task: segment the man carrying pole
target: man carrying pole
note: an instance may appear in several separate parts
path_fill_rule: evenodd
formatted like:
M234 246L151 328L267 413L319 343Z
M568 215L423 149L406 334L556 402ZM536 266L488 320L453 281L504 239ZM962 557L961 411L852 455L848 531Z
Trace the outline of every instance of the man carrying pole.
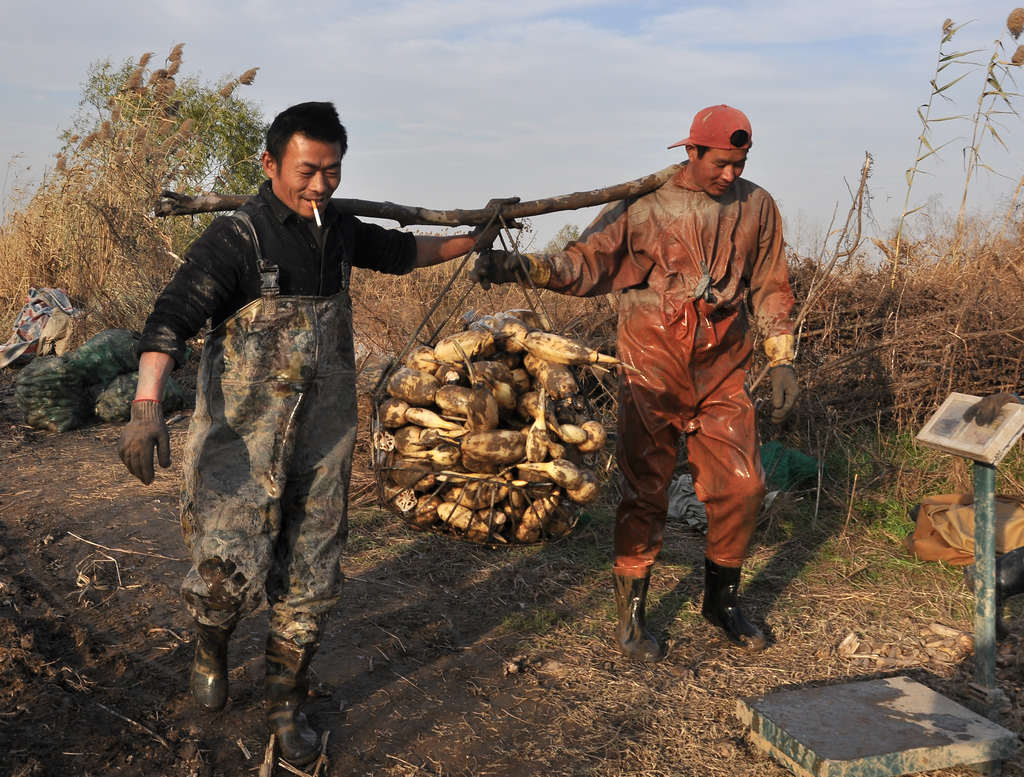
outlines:
M482 253L473 272L482 284L518 281L576 296L619 292L618 357L631 368L620 373L617 449L622 491L615 527L613 572L618 615L617 640L622 653L634 660L658 661L665 651L646 629L645 603L652 567L662 545L669 484L673 473L679 436L684 433L697 496L705 503L709 522L705 563L705 591L702 613L734 642L759 651L767 644L763 632L740 611L737 595L741 569L765 490L752 402L745 385L753 348L745 301L746 293L768 357L773 398L772 421L779 424L792 409L798 392L790 311L793 304L785 258L781 219L772 197L764 190L741 177L753 136L748 118L737 109L720 104L698 112L688 137L669 147L684 146L688 158L666 182L652 192L608 205L578 240L559 253L522 255L495 250Z
M183 600L196 622L197 646L190 682L192 694L203 709L219 710L227 699L227 642L240 617L257 604L265 591L272 611L266 650L266 696L268 720L283 758L300 767L318 756L318 738L300 709L307 693L309 668L327 614L340 599L340 558L347 532L347 497L356 427L356 401L349 275L352 265L395 274L447 261L473 249L474 236L424 237L371 225L337 211L329 201L338 184L348 137L332 103L312 102L292 106L277 116L268 129L262 167L269 180L230 217L217 218L190 247L185 262L156 301L141 338L138 391L118 448L123 463L145 484L154 480L153 449L163 467L170 466L169 438L160 402L167 374L184 360L185 342L210 319L216 324L205 339L198 379L196 405L186 447L181 522L193 564L182 585Z

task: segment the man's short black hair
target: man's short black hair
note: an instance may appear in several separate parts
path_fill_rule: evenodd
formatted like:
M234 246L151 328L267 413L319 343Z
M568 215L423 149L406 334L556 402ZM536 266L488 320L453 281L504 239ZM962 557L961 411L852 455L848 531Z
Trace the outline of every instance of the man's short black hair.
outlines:
M340 146L340 157L343 157L347 149L347 133L339 118L337 111L332 102L304 102L287 108L276 116L267 131L266 138L266 149L273 159L280 162L286 146L294 133L300 133L312 139L329 143L339 142Z
M703 158L703 157L709 149L709 146L699 145L695 146L698 158Z

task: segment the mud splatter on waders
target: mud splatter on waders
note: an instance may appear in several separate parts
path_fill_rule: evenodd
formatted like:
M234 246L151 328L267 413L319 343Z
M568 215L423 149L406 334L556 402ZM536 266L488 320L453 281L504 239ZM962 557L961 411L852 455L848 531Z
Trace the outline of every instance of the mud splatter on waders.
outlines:
M346 265L341 290L332 297L280 296L277 268L260 258L261 295L211 331L205 341L198 377L196 403L185 455L181 526L194 563L181 588L187 607L200 625L230 632L239 617L257 605L265 588L271 612L267 649L266 690L269 720L283 752L300 764L307 750L315 756L316 736L299 710L308 688L307 666L318 646L322 621L339 599L342 578L339 563L347 532L347 495L356 430L356 409L351 314ZM250 219L242 218L258 247Z

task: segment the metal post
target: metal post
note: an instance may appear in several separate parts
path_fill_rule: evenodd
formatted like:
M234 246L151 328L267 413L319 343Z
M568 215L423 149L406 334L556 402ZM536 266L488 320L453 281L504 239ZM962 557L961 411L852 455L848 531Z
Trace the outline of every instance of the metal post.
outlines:
M974 485L975 539L975 617L974 630L975 680L979 690L984 692L990 701L995 702L1000 694L996 685L996 602L995 563L995 467L976 461L973 466Z

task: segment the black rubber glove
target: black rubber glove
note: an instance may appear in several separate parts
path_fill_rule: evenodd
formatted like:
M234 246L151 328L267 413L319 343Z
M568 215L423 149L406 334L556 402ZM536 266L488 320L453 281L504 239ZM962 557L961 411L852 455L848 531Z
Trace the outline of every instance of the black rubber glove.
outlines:
M769 374L772 386L772 412L770 417L773 424L779 424L783 422L792 410L799 394L799 388L794 368L786 363L771 368Z
M123 429L118 448L119 455L128 470L145 484L151 483L154 478L153 452L156 447L160 467L170 468L171 462L168 430L163 417L161 404L153 400L140 400L132 403L130 420Z
M524 278L520 266L518 256L512 253L499 249L491 249L479 252L473 268L470 273L470 278L478 283L484 290L488 290L491 284L499 284L516 282Z
M1003 406L1008 403L1019 403L1019 398L1011 392L1001 392L983 398L965 412L963 417L967 421L973 421L979 425L986 425L991 423L995 420Z

